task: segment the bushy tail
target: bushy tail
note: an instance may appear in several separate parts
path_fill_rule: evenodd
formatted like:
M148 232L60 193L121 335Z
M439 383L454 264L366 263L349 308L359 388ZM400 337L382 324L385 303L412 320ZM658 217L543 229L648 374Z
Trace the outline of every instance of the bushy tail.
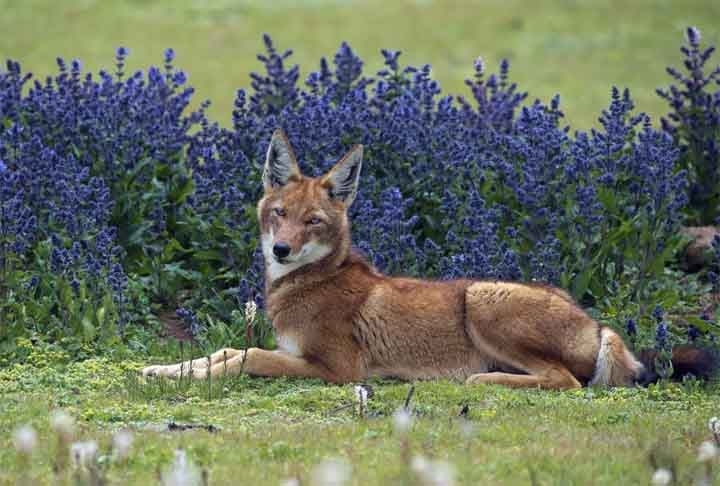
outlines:
M611 386L627 386L631 385L636 381L637 377L643 374L645 369L642 363L636 359L627 347L620 336L610 328L602 326L600 333L600 345L598 353L594 376L588 385Z
M715 371L717 363L716 356L711 352L705 349L688 345L681 345L673 348L672 356L673 372L671 378L678 381L689 375L705 380L709 379ZM647 349L641 351L638 355L639 359L644 366L644 372L636 378L638 383L644 385L658 381L660 376L655 369L655 362L658 355L658 351L653 349Z

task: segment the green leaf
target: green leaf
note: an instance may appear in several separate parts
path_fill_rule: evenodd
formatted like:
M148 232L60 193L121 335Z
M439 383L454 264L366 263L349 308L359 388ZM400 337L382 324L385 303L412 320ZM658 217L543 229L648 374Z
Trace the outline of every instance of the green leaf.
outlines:
M586 292L589 286L591 279L593 275L593 270L592 265L583 271L578 274L574 279L572 287L572 294L577 298L581 298Z
M224 254L220 250L214 249L205 249L201 250L193 251L192 255L193 259L202 261L221 262L225 260Z
M706 333L714 331L714 327L711 322L706 321L696 316L684 316L684 318L687 322L695 327L702 333Z
M186 280L192 281L195 280L199 280L202 278L202 274L200 272L188 270L181 267L182 263L178 262L175 262L163 265L163 273L173 276L178 276Z
M163 248L161 257L163 261L171 261L175 256L183 254L187 252L187 251L177 239L171 238Z
M184 203L187 199L193 192L195 188L194 182L192 178L187 177L184 183L177 188L170 192L169 196L169 200L173 203L177 205Z
M83 317L81 322L83 335L85 341L91 341L95 338L96 329L92 322L91 317L90 319L87 315Z
M106 312L106 308L104 306L100 306L96 312L96 318L97 322L100 327L104 327L105 323Z

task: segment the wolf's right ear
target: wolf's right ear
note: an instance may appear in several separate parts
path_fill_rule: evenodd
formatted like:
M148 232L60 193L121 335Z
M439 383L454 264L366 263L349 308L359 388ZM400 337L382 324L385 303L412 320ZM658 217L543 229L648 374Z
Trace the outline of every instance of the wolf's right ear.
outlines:
M277 129L273 134L269 145L262 177L264 188L266 192L276 189L285 185L293 179L299 180L302 176L294 154L287 137L282 129Z

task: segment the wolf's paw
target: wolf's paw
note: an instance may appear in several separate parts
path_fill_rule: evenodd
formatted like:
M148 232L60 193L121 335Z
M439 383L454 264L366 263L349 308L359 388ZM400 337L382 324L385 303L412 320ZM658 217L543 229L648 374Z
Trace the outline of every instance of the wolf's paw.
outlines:
M181 376L181 367L178 365L153 365L145 368L141 371L142 377L155 377L178 378ZM188 370L185 370L183 374L187 374Z
M168 367L161 365L152 365L146 367L142 369L140 373L142 377L149 377L166 376L163 369Z
M191 376L194 378L205 378L207 374L207 367L199 366L195 366L191 369L187 366L181 366L179 363L174 365L153 365L142 369L141 374L144 377L162 377L174 379Z

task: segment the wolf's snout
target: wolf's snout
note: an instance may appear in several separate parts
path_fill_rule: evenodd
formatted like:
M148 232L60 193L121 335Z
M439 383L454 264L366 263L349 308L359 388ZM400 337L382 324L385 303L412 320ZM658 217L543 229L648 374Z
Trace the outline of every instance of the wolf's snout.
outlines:
M291 250L290 246L284 242L276 242L273 247L273 254L279 259L283 259L290 255Z

